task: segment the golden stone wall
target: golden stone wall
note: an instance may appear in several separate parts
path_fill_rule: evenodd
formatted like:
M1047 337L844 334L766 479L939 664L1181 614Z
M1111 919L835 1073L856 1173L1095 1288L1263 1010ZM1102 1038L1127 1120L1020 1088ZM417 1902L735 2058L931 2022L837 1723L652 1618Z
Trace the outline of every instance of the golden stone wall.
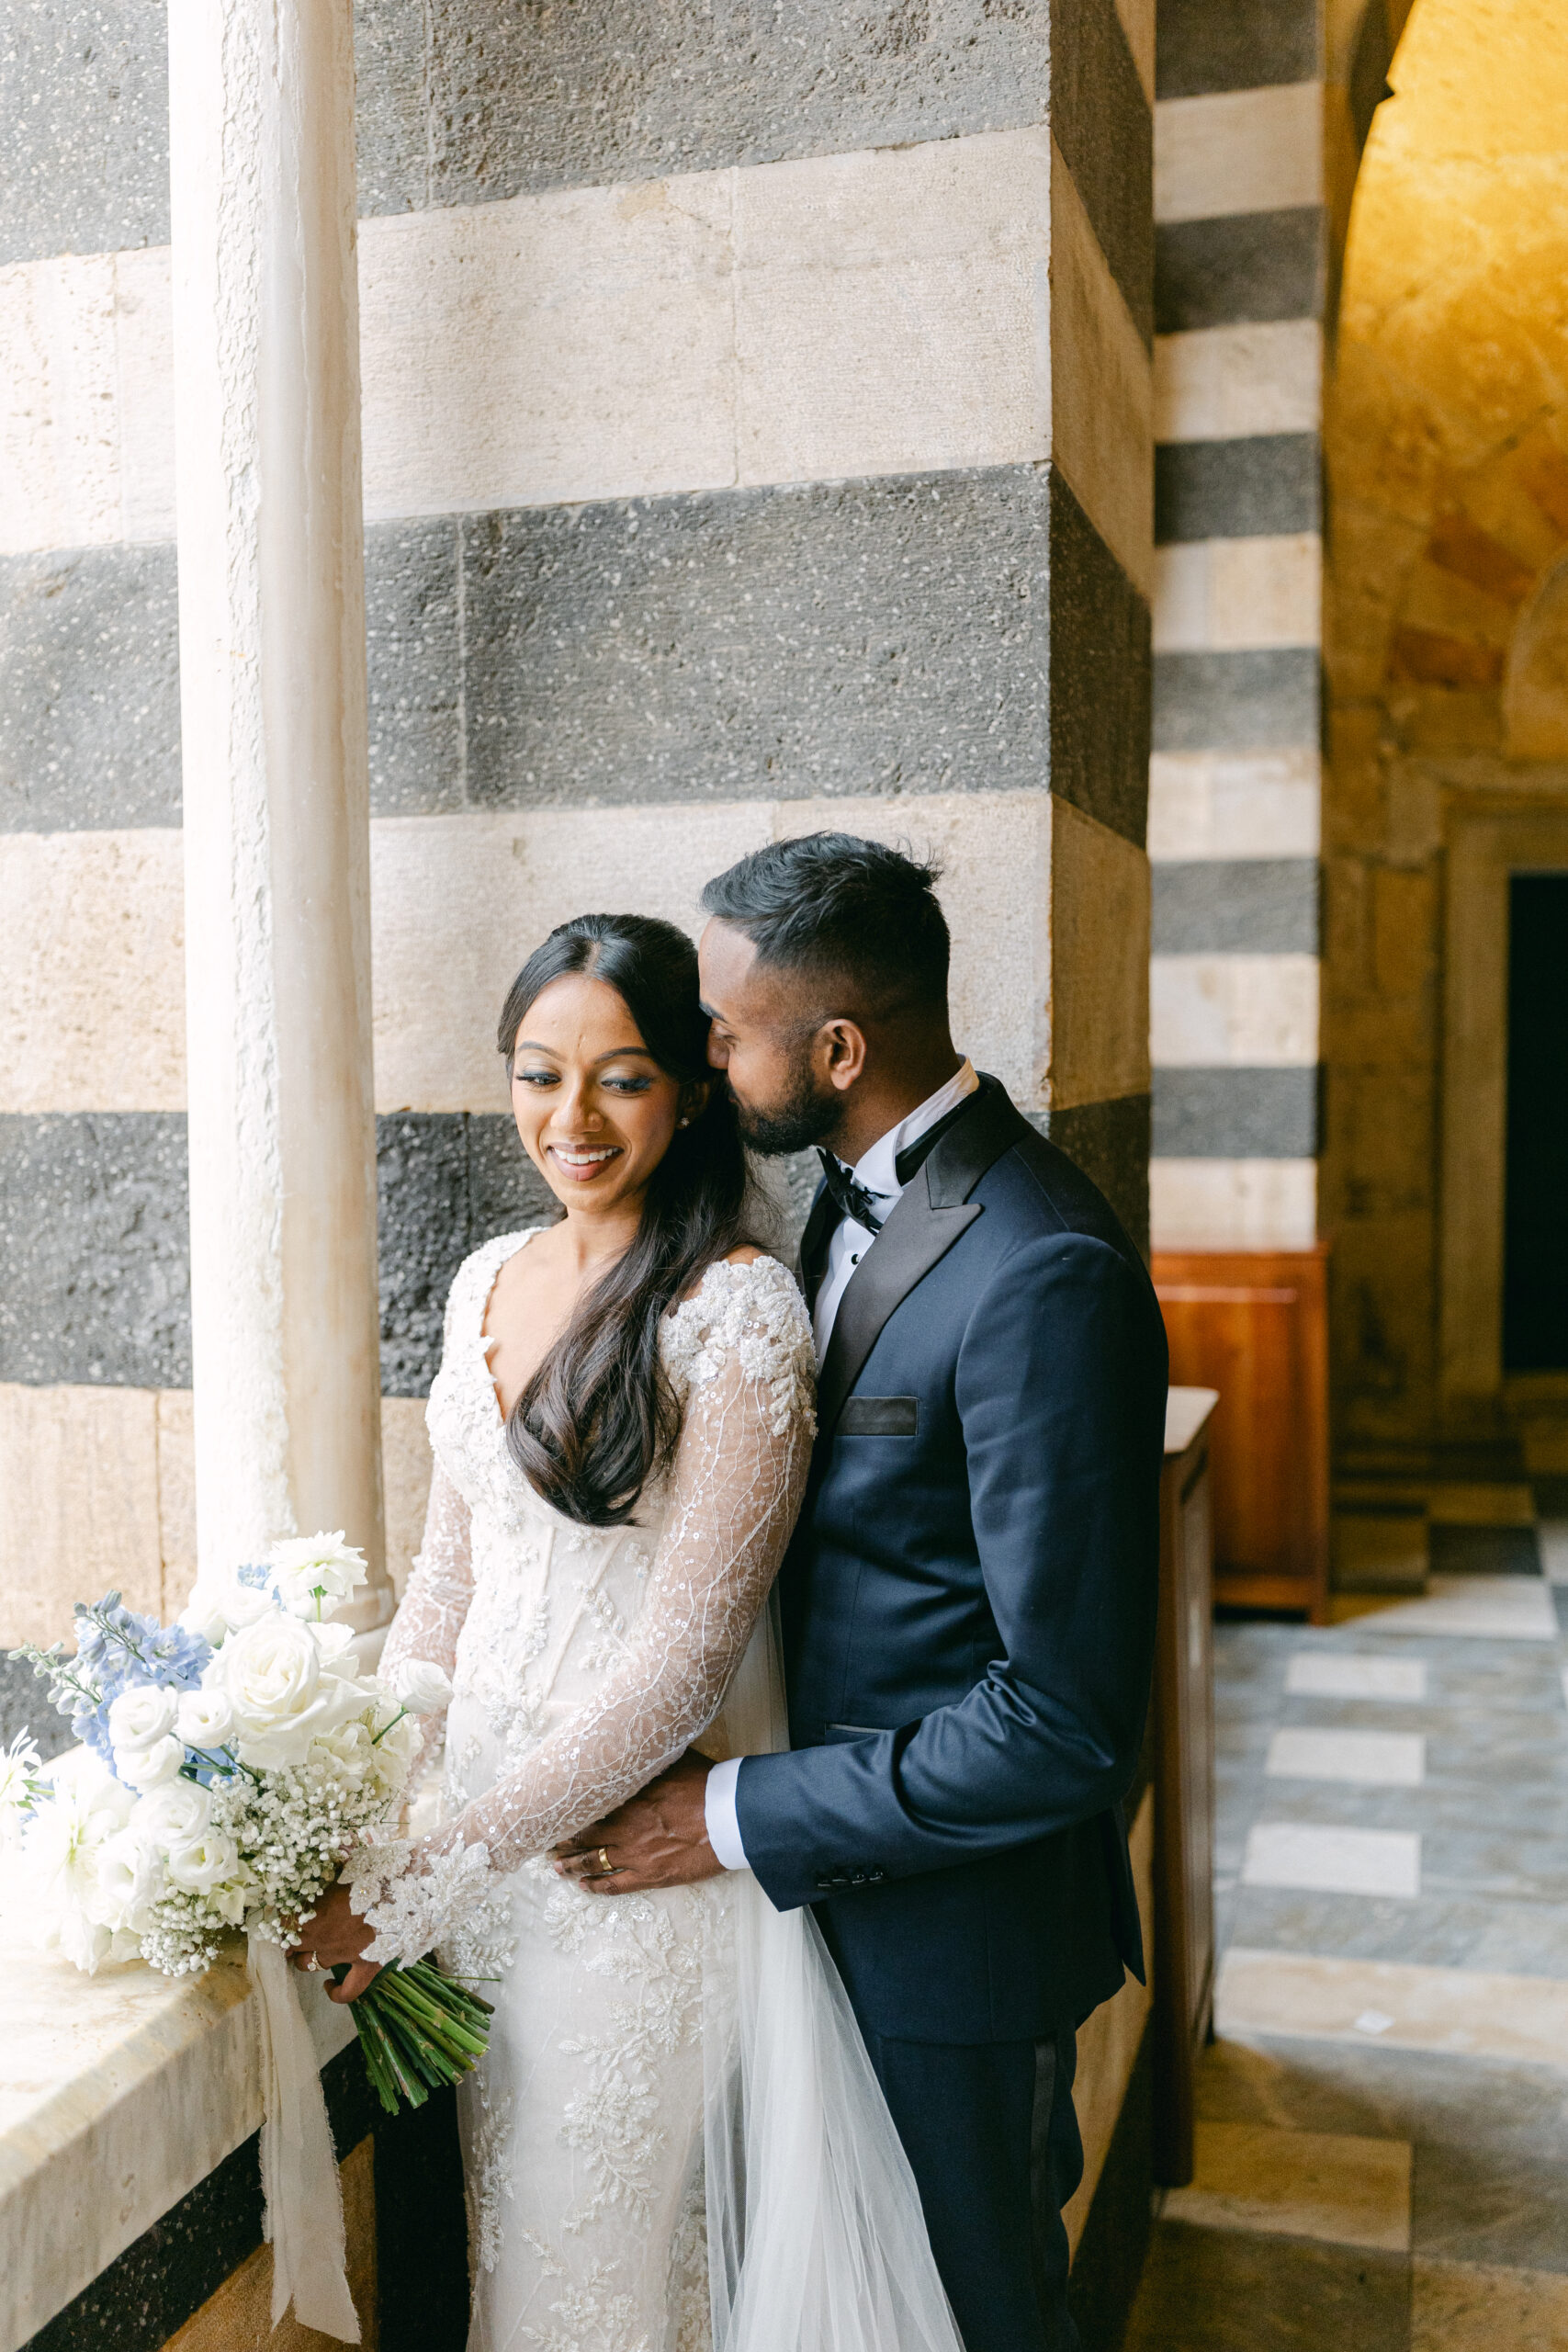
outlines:
M1514 855L1568 865L1568 35L1562 0L1416 0L1388 75L1395 95L1376 112L1353 199L1326 423L1330 501L1327 638L1331 708L1325 826L1326 924L1323 1013L1327 1095L1323 1220L1334 1237L1334 1383L1341 1501L1430 1501L1434 1485L1568 1469L1568 1382L1506 1383L1489 1327L1493 1260L1500 1265L1502 1022L1472 1018L1486 989L1457 962L1461 939L1482 966L1500 956L1494 899L1466 898Z

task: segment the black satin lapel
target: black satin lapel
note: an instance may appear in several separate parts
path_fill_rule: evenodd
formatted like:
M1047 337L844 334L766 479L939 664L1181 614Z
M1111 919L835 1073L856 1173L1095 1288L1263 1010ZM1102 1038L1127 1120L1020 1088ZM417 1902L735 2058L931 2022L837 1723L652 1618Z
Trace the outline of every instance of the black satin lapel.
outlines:
M818 1414L819 1432L829 1433L884 1326L902 1301L982 1211L966 1197L988 1169L1022 1136L1032 1132L997 1080L980 1072L980 1089L951 1121L944 1121L931 1150L911 1180L842 1295L818 1382ZM814 1305L815 1284L807 1295Z
M817 1408L819 1433L829 1433L884 1326L899 1305L982 1211L977 1204L933 1207L922 1170L904 1192L842 1294L818 1383Z
M809 1312L815 1308L816 1296L826 1271L828 1246L836 1219L835 1206L825 1186L819 1186L801 1238L798 1262L800 1283Z

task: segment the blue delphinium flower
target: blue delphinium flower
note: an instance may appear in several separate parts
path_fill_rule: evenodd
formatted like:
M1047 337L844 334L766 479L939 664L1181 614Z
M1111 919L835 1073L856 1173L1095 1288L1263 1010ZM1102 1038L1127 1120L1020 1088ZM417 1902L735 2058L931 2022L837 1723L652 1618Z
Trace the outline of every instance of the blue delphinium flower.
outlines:
M142 1684L187 1688L197 1683L212 1652L209 1643L181 1627L164 1628L155 1618L125 1608L117 1590L109 1592L98 1604L75 1608L77 1651L73 1658L65 1657L60 1645L46 1652L28 1645L11 1655L29 1659L38 1674L50 1679L51 1704L70 1719L74 1736L112 1768L112 1747L107 1730L108 1707L124 1690Z

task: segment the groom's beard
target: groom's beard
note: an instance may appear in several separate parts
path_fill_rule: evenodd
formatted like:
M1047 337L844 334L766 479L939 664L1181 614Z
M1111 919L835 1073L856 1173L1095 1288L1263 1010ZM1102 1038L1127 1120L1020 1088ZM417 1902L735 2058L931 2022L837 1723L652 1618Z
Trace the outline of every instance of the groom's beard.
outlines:
M751 1150L763 1157L785 1156L827 1141L838 1125L842 1109L841 1100L833 1089L817 1090L808 1060L804 1059L793 1073L790 1090L783 1100L765 1110L744 1102L729 1089L742 1139Z

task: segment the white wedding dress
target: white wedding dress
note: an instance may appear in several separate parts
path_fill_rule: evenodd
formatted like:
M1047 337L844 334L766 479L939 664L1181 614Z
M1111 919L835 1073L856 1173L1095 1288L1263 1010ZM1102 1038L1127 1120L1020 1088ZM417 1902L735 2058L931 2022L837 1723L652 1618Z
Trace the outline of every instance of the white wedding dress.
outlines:
M807 1913L777 1914L745 1871L654 1895L592 1895L555 1875L545 1850L605 1815L697 1739L714 1755L784 1745L781 1688L767 1596L800 1505L813 1432L812 1333L794 1282L774 1260L716 1265L662 1327L662 1360L683 1415L673 1467L625 1529L586 1528L549 1508L510 1456L481 1327L497 1274L532 1234L498 1236L463 1263L449 1295L442 1363L426 1410L435 1464L423 1544L385 1649L384 1666L431 1658L452 1675L442 1829L422 1842L372 1849L353 1869L356 1907L378 1930L370 1957L412 1959L434 1948L455 1972L483 1978L496 2010L489 2052L459 2093L473 2281L472 2352L960 2352L908 2172L836 1975Z

